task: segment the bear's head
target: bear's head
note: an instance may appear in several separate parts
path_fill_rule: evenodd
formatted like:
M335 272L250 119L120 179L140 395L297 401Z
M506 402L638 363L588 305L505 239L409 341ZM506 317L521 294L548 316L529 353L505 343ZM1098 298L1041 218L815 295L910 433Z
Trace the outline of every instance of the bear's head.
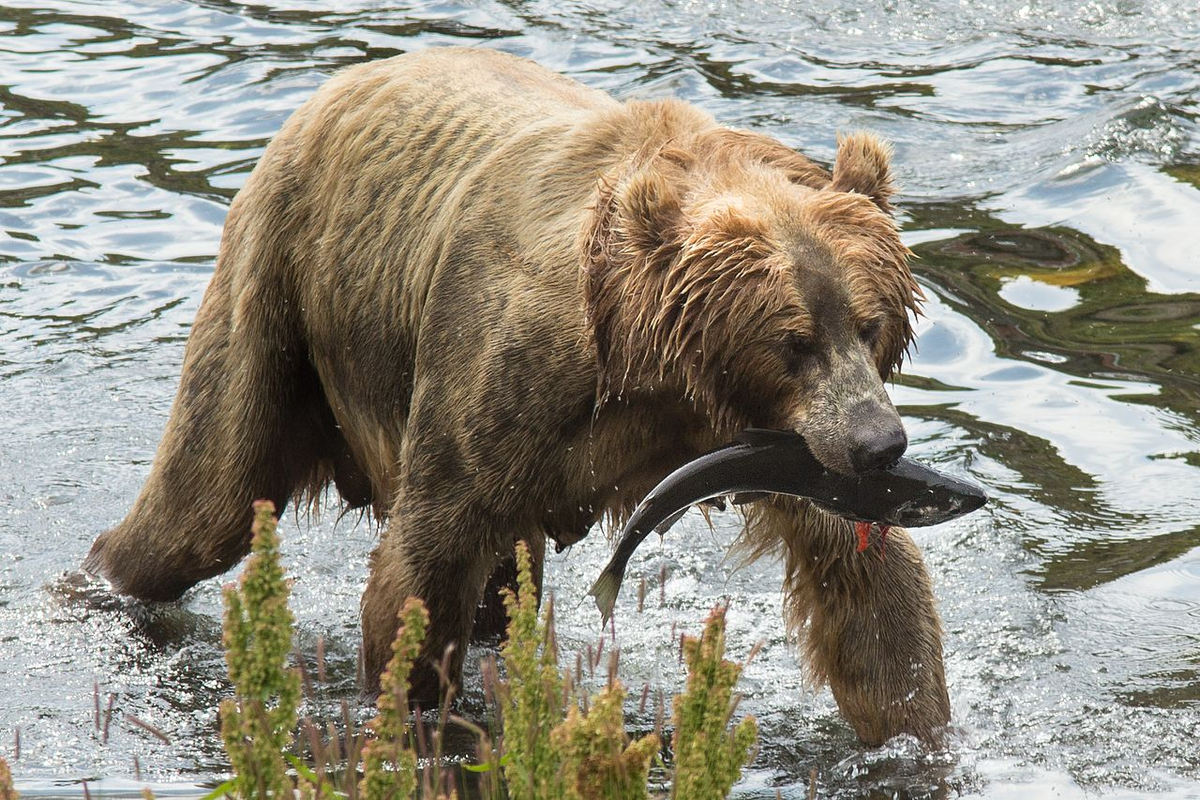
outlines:
M888 148L866 133L841 138L832 175L772 139L754 134L719 129L659 148L602 185L594 217L584 243L586 308L600 369L600 391L602 398L637 390L680 391L706 414L722 436L749 426L800 431L824 465L840 473L861 473L893 462L908 446L904 430L882 384L900 364L913 335L910 314L917 315L922 294L908 266L909 251L901 242L887 201L893 191Z

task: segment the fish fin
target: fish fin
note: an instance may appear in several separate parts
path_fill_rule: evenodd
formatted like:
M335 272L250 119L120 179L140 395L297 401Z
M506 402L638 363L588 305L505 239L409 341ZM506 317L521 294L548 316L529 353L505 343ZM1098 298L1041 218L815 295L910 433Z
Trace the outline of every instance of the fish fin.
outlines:
M689 509L690 505L669 516L655 527L654 531L661 535L665 534Z
M597 607L601 613L603 626L607 624L614 608L622 580L622 574L606 569L589 590L589 595L593 596Z

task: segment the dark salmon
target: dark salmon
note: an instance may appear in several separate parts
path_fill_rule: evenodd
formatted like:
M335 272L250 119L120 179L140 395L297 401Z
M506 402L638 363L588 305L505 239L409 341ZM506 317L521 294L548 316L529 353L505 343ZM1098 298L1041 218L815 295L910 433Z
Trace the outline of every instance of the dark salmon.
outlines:
M861 475L842 475L826 469L816 458L801 435L783 431L747 429L733 442L681 466L661 481L637 507L624 528L614 555L590 591L606 622L612 612L629 557L652 530L664 534L694 503L738 493L773 493L803 497L848 520L911 527L935 525L975 511L987 502L986 492L976 484L944 474L904 457L888 468Z

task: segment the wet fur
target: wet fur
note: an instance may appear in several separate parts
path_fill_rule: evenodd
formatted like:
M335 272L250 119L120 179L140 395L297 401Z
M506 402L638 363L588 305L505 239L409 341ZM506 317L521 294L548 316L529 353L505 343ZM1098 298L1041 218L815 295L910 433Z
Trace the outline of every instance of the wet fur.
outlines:
M891 528L885 546L881 540L865 553L856 553L850 523L834 518L799 499L779 497L746 508L747 526L738 547L746 561L769 555L784 557L784 617L790 633L800 639L814 685L828 683L840 708L864 743L879 744L902 730L930 743L939 741L951 713L943 666L940 620L931 601L932 587L917 546L904 528ZM895 691L898 686L907 687L903 696Z
M451 670L457 676L468 637L494 634L500 622L493 589L511 580L508 557L517 538L570 544L606 515L621 518L668 471L749 426L802 429L825 464L843 469L854 404L891 408L881 382L898 365L913 334L908 320L920 297L887 205L892 189L886 148L867 134L844 138L832 174L769 137L722 128L707 115L677 100L621 103L521 59L497 53L449 48L364 65L341 72L293 115L266 151L229 211L216 270L189 337L178 395L147 483L126 520L98 538L84 566L109 578L118 592L163 600L233 566L247 551L251 500L267 496L280 507L333 484L350 507L369 507L386 523L362 603L366 690L376 687L405 597L422 597L432 619L413 695L431 697L438 689L431 663L452 647ZM750 513L747 540L756 553L783 552L789 624L804 637L815 675L830 682L846 718L872 744L905 730L931 740L948 718L938 620L925 567L907 535L893 532L887 560L855 555L847 528L800 504L770 503Z

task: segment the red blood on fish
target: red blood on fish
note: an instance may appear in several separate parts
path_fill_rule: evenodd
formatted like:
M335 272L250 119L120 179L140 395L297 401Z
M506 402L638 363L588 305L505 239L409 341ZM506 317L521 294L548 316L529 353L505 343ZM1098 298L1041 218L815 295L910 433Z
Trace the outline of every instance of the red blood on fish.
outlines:
M855 551L861 553L867 549L869 542L869 534L872 523L860 521L855 521L855 532L858 538L858 544Z
M869 544L869 536L872 526L877 527L880 535L880 554L882 558L886 549L886 538L890 530L890 525L879 523L856 521L854 524L856 533L858 540L856 551L860 553L866 550Z

